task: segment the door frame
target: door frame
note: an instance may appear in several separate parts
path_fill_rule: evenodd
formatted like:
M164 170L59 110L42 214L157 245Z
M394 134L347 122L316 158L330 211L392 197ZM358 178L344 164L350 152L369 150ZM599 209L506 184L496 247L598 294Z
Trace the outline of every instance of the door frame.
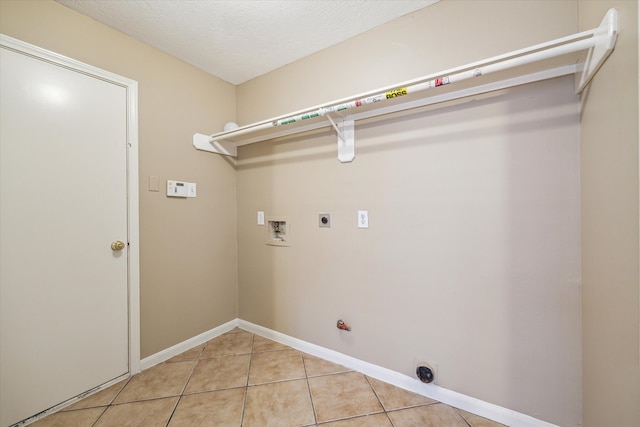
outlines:
M38 59L126 88L127 129L127 229L128 249L127 253L128 321L128 374L133 375L140 372L140 306L139 229L139 199L138 176L138 82L39 47L5 35L0 33L0 45L4 48Z

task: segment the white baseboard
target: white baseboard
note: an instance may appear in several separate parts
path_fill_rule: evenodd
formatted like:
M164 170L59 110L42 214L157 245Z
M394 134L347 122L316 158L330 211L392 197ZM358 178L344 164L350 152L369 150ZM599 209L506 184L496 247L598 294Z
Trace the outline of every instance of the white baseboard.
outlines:
M509 426L526 427L556 427L558 426L509 409L496 405L432 384L425 384L418 380L400 373L355 358L281 333L243 320L238 319L237 324L240 328L291 347L306 353L344 366L385 382L407 390Z
M375 365L330 349L313 344L240 319L235 319L141 360L140 365L143 370L150 368L196 346L204 343L237 327L291 347L306 353L344 366L369 376L404 389L430 398L452 406L509 426L526 427L558 427L555 425L509 409L493 404L432 384L425 384L416 379L392 370Z
M191 338L166 349L145 358L140 361L140 366L143 371L167 360L192 348L202 344L220 335L229 331L238 326L238 319L234 319L217 327Z

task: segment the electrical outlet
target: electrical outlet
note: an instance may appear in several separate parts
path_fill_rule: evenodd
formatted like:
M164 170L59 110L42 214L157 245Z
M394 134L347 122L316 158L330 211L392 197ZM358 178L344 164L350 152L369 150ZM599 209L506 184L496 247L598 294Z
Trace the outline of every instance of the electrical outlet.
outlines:
M369 228L369 226L368 211L360 210L358 212L358 228Z
M438 385L439 381L439 370L438 363L434 361L430 360L420 359L414 358L414 374L418 379L418 367L425 366L432 370L433 378L431 384Z
M324 228L330 228L331 226L331 217L329 213L320 213L319 216L319 227Z

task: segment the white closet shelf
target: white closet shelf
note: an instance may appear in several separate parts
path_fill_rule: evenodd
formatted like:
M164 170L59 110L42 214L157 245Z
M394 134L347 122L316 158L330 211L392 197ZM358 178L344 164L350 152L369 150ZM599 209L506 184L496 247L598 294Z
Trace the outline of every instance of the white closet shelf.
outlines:
M197 134L193 135L193 145L197 149L229 156L238 156L236 147L321 128L332 126L338 135L338 159L342 162L350 162L355 158L354 121L478 95L515 86L572 74L576 75L576 93L581 93L613 50L616 42L618 25L616 9L610 9L597 28L425 76L338 100L211 135Z

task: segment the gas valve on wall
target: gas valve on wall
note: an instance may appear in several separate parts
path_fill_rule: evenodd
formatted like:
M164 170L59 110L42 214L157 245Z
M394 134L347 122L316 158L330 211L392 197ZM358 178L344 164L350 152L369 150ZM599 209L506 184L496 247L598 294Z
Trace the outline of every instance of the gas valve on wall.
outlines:
M337 328L341 330L350 331L351 331L351 329L348 325L347 326L343 320L338 320L337 323Z

